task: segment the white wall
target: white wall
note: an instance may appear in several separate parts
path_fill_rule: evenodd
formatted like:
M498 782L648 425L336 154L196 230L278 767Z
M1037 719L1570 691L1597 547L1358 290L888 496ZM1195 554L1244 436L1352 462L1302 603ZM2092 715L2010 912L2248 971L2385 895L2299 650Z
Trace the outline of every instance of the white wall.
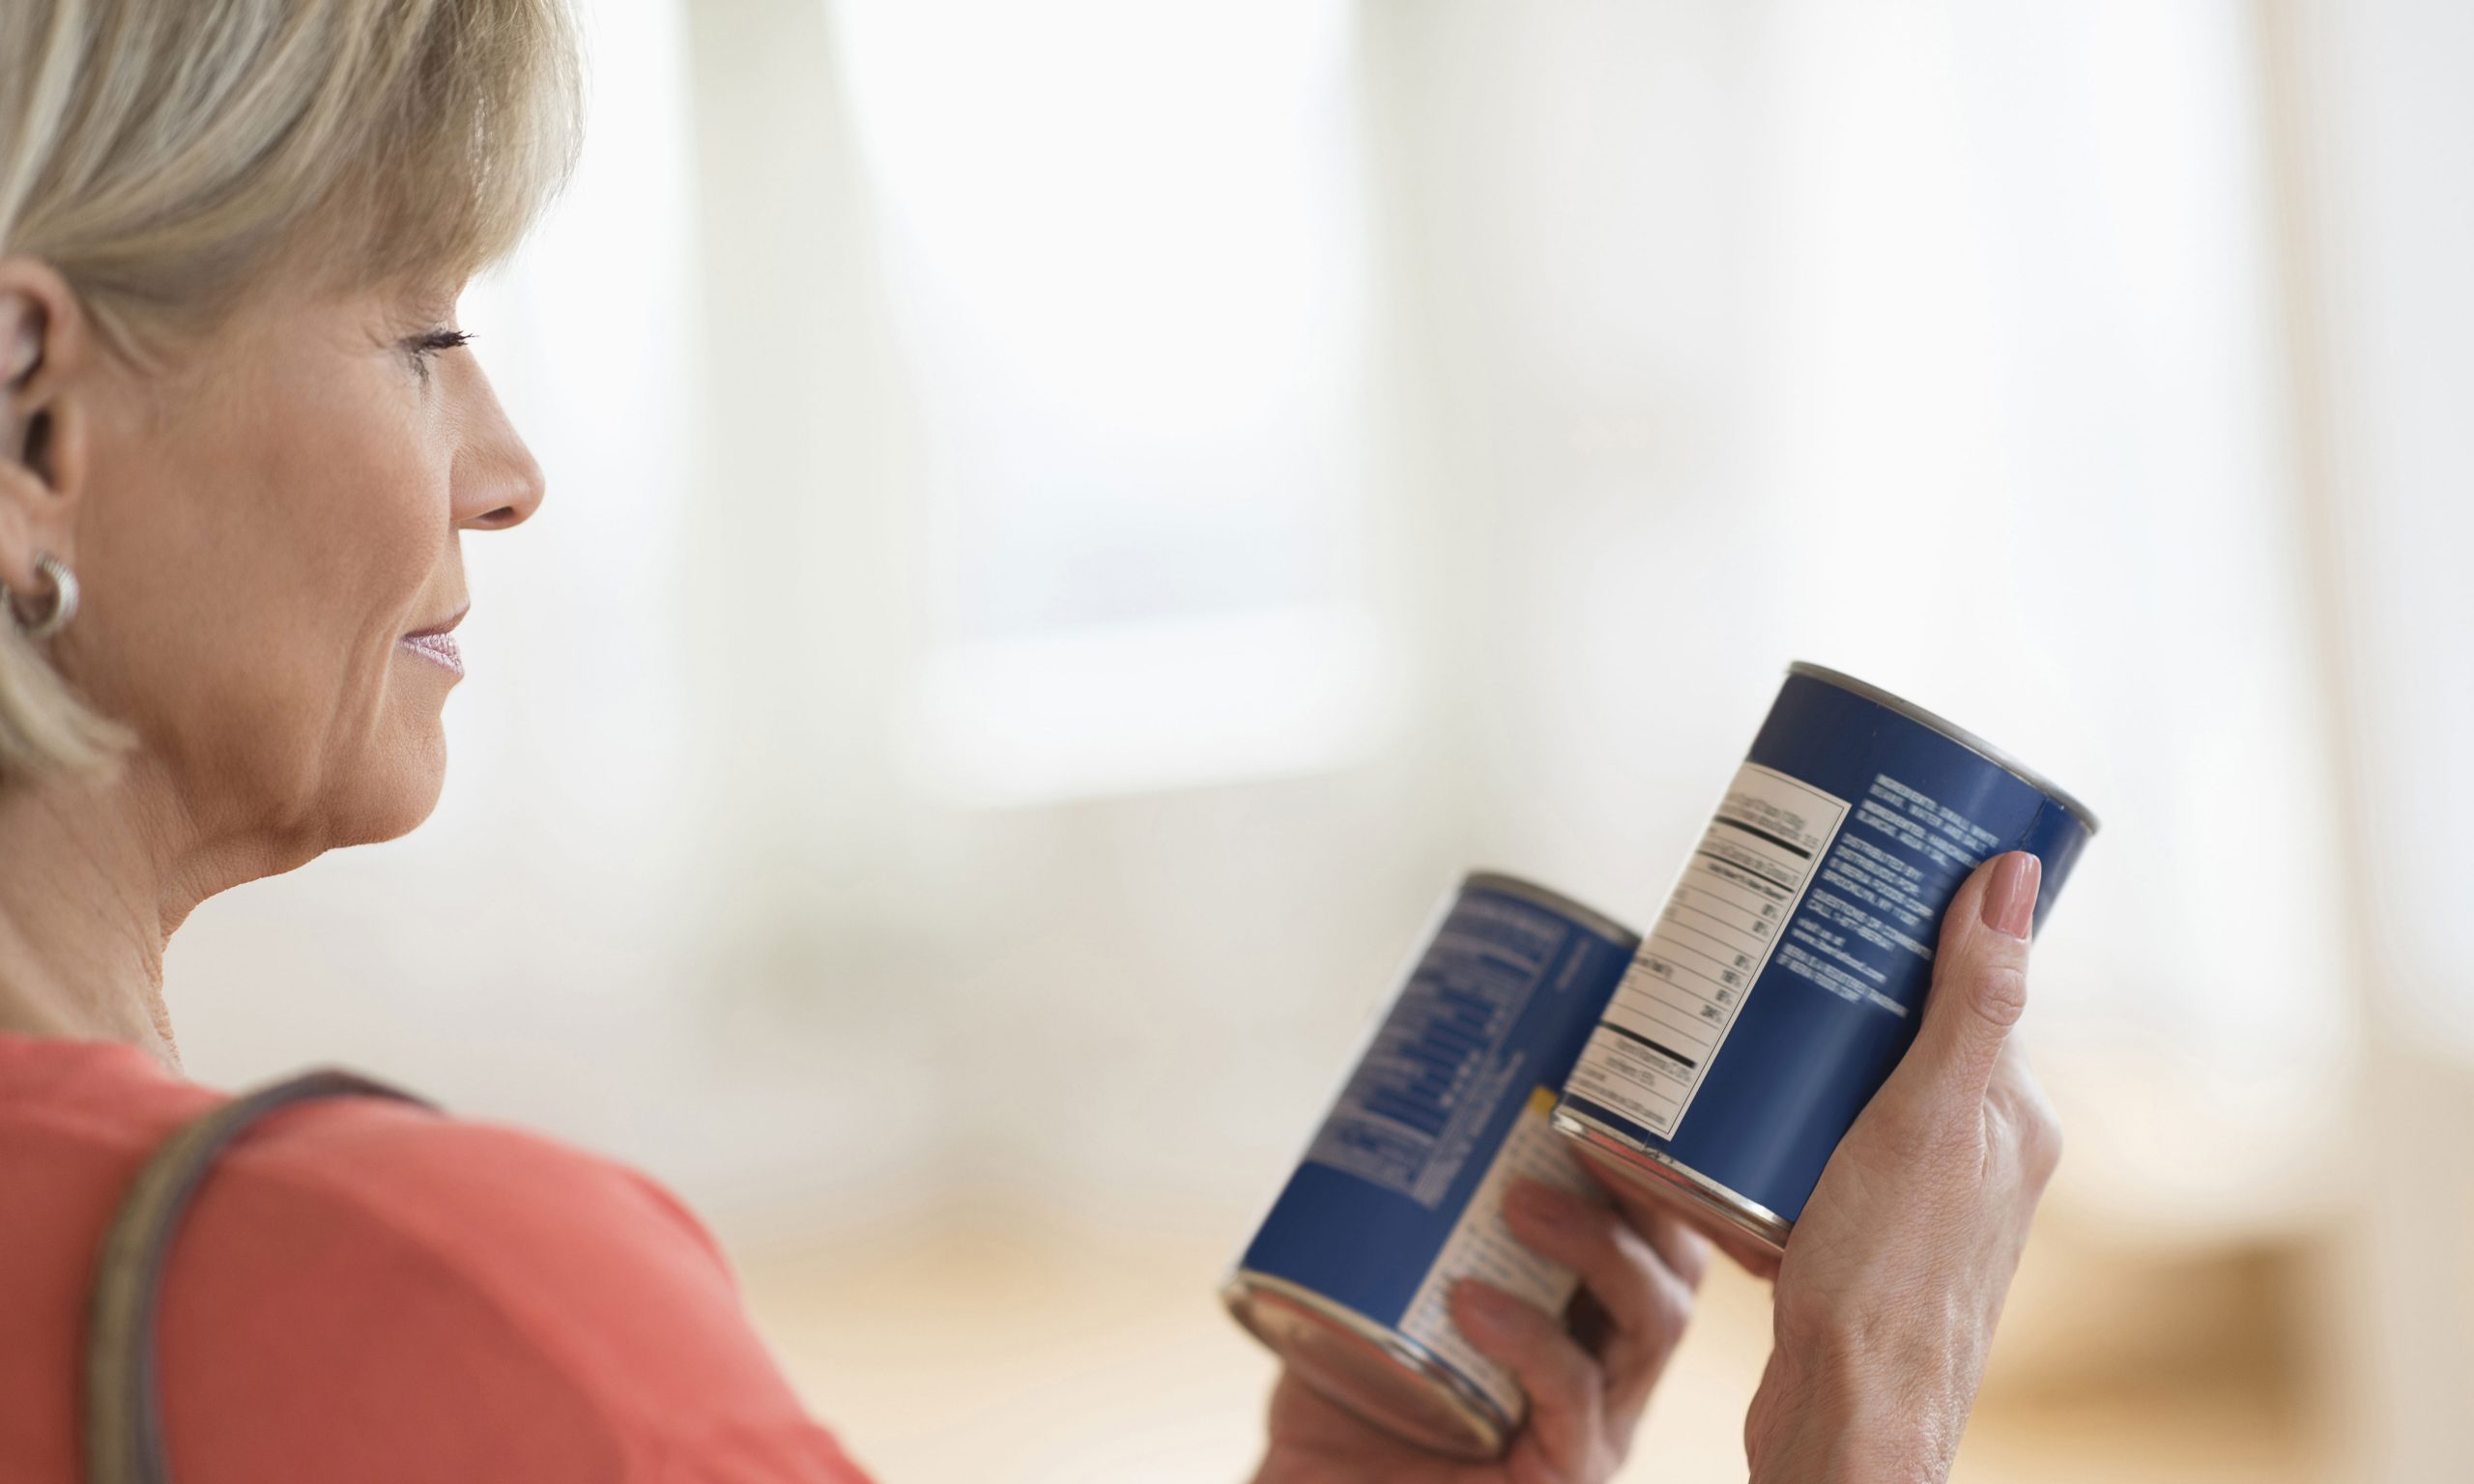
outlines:
M1644 920L1792 657L1862 672L2012 746L2089 799L2107 820L2040 952L2035 1038L2074 1132L2063 1201L2158 1241L2298 1220L2345 1134L2361 1022L2345 962L2347 861L2314 567L2319 525L2294 455L2268 106L2252 14L2235 4L2102 4L2029 14L1945 3L1291 3L1279 22L1328 68L1254 48L1256 92L1126 86L1086 123L1099 162L1000 153L1029 248L1149 266L1116 303L1108 272L1003 278L1002 240L935 279L919 244L955 227L900 191L906 154L862 128L871 55L919 58L810 0L609 0L596 6L597 128L574 199L467 316L554 483L541 519L473 546L472 676L449 706L454 777L430 827L206 907L172 951L172 1003L196 1073L235 1081L333 1058L646 1161L742 1231L993 1182L1111 1210L1191 1201L1236 1235L1295 1149L1438 892L1471 864L1520 870ZM2365 556L2366 655L2462 606L2417 530L2462 432L2416 371L2457 354L2411 300L2379 309L2358 357L2396 369L2393 502L2363 537L2408 548L2410 578ZM1015 622L992 650L955 587L989 562L1020 578L1087 562L1141 623ZM1251 419L1130 417L1121 466L1079 401L1060 463L1041 462L1049 358L1160 403L1251 396ZM990 328L953 288L972 274L1072 297L1022 317L1061 340L1102 323L1113 359L1007 329L1021 396L974 400ZM1052 11L1039 55L1194 67L1195 52L1096 0ZM979 116L964 87L933 118L950 190L1040 96ZM1255 250L1280 256L1242 368L1219 363L1229 285ZM1332 544L1300 604L1280 561L1207 557L1263 529ZM1290 157L1328 150L1305 193L1211 175ZM1105 766L970 773L1087 736ZM2424 731L2366 703L2365 779L2402 778L2366 750ZM2444 965L2460 917L2422 905L2418 965ZM2409 842L2400 891L2441 892L2445 863ZM1106 565L1120 516L1169 557ZM2381 698L2435 696L2405 664L2372 675ZM940 0L964 47L986 14Z
M2090 800L2106 821L2041 949L2034 1035L2074 1133L2064 1193L2122 1228L2193 1235L2296 1213L2294 1171L2329 1143L2355 1030L2341 959L2341 891L2301 502L2290 472L2256 40L2239 6L2096 5L2032 13L1917 2L1864 5L1405 5L1371 9L1368 46L1382 68L1402 376L1421 398L1400 436L1423 461L1399 498L1481 532L1490 571L1462 624L1490 689L1468 724L1489 757L1490 823L1624 911L1645 913L1788 657L1813 657L1878 680L2002 741Z
M2346 807L2350 958L2371 1023L2370 1060L2359 1098L2360 1153L2344 1173L2345 1215L2330 1223L2324 1317L2339 1339L2324 1357L2325 1380L2357 1477L2406 1482L2460 1472L2474 1438L2464 1405L2474 1383L2474 916L2465 909L2454 826L2474 809L2474 585L2466 581L2474 467L2474 295L2464 266L2474 259L2474 204L2465 158L2474 104L2462 81L2474 60L2474 13L2440 0L2298 1L2270 8L2292 117L2295 285L2325 627L2326 709L2341 754L2336 791Z

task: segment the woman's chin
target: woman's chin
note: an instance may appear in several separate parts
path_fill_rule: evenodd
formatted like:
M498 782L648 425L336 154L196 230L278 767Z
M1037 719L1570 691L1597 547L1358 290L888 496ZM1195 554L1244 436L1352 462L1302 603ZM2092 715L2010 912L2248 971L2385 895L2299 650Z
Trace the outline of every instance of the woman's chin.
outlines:
M352 799L333 813L340 828L334 845L376 843L400 838L423 823L435 810L443 791L446 777L446 750L443 729L433 718L423 735L406 738L360 773Z

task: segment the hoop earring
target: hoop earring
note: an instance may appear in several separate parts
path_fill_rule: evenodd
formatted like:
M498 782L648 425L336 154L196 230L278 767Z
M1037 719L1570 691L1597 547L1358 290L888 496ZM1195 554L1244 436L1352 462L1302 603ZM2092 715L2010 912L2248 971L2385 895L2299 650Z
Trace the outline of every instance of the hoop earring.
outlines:
M37 572L51 581L52 588L49 610L31 622L18 615L13 597L5 584L0 584L0 607L5 607L11 619L28 640L38 642L48 639L64 628L75 616L79 602L79 585L72 570L48 553L37 558Z

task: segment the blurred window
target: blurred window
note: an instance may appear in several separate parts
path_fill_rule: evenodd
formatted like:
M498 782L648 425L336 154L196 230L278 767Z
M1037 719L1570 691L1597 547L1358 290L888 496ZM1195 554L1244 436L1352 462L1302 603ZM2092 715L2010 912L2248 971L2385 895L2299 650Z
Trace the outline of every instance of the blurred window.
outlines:
M1029 802L1325 767L1361 753L1371 739L1379 658L1366 589L1358 474L1363 303L1349 7L1335 0L1068 0L1033 7L984 0L838 0L837 41L927 463L930 642L911 703L913 756L937 792L984 801Z

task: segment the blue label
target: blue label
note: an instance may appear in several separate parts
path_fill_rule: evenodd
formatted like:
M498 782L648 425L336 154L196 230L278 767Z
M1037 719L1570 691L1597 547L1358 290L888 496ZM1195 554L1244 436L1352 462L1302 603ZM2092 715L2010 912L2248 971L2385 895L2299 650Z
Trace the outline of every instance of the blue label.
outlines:
M1799 1214L1831 1152L1915 1036L1929 985L1941 917L1959 887L1981 860L2011 850L2029 850L2044 864L2036 919L2041 923L2088 838L2086 822L2041 789L1941 731L1867 698L1805 674L1791 674L1729 795L1566 1088L1565 1106L1683 1164L1792 1221Z
M1522 896L1480 883L1465 886L1397 997L1312 1144L1241 1260L1241 1267L1312 1289L1384 1325L1397 1325L1505 1142L1533 1089L1561 1086L1631 956L1632 944Z

